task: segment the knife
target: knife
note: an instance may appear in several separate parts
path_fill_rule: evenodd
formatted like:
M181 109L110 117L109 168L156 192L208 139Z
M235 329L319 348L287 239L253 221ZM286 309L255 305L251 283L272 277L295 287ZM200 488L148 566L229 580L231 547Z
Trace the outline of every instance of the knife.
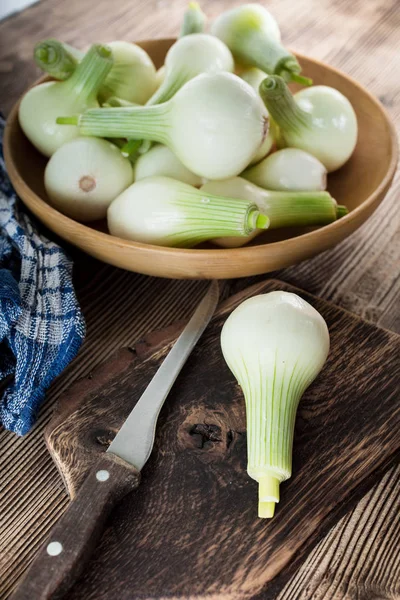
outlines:
M11 597L11 600L38 600L62 598L75 581L92 553L101 534L108 514L124 496L139 486L141 470L150 456L153 446L157 419L162 406L183 366L213 315L219 299L219 286L217 281L213 281L207 293L124 423L108 449L93 466L74 499L52 530L50 535L36 557L20 585Z

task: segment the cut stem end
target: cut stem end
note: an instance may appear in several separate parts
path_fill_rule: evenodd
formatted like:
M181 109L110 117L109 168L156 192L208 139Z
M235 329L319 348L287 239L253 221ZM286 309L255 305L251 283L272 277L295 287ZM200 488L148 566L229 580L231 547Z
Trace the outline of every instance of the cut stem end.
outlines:
M272 475L268 474L259 478L259 502L279 502L279 488L280 482L277 478Z
M291 72L287 74L288 79L286 79L290 82L296 83L300 84L304 86L312 86L313 82L314 81L310 78L306 77L296 73Z
M274 516L275 508L275 502L259 502L258 509L258 517L261 518L271 518Z
M337 205L336 211L337 217L337 219L339 219L349 213L349 211L346 206L342 205Z
M259 214L256 220L256 228L259 229L268 229L268 228L270 224L270 220L268 216L263 214Z
M73 125L78 126L79 122L79 117L77 116L70 116L66 117L59 117L56 119L56 123L60 125Z

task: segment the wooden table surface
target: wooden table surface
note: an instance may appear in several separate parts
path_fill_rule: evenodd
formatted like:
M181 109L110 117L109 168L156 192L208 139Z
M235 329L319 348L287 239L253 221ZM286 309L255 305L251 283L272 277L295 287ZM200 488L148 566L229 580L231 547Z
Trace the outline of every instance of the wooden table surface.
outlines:
M198 281L172 281L145 277L103 265L74 252L76 260L76 281L88 328L86 343L75 361L52 386L35 429L22 440L7 432L0 433L0 599L7 598L53 524L66 507L68 499L57 471L49 457L43 441L43 430L49 419L55 402L64 389L79 377L87 375L115 349L135 343L148 332L190 315L207 283ZM378 599L400 599L400 466L391 469L373 489L317 545L306 561L276 595L279 600ZM269 7L279 22L285 44L298 51L327 62L356 78L382 101L398 126L400 122L400 92L398 75L400 71L400 8L397 0L272 0L261 3ZM33 43L45 37L57 37L81 48L92 42L105 42L115 39L135 40L176 35L186 3L182 0L85 0L43 0L30 8L0 23L0 109L7 114L19 95L39 75L31 59ZM399 179L398 175L390 192L374 216L345 242L318 257L274 275L334 302L383 327L400 333L400 226ZM212 18L227 7L241 4L235 0L202 0L203 10ZM229 282L229 291L233 293L254 282L256 278Z

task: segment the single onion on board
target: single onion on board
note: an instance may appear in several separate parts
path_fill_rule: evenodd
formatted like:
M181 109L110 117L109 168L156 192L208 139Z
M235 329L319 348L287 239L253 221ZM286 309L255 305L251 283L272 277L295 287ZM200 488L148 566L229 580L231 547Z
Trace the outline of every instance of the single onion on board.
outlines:
M250 165L256 164L268 155L271 151L274 144L274 132L275 128L270 118L269 120L269 129L264 141L251 160ZM241 71L239 76L245 81L259 94L259 87L261 83L266 77L266 73L256 68L252 67Z
M206 34L198 33L185 36L177 40L168 51L164 62L165 72L162 83L152 97L148 100L147 105L161 104L172 98L181 87L190 80L203 73L209 73L234 72L234 61L231 52L223 42L213 36Z
M292 476L292 449L296 411L301 398L305 391L321 371L327 358L330 344L328 328L322 316L307 302L295 294L281 291L276 291L256 296L245 301L232 312L224 324L221 335L221 345L224 358L242 389L246 403L248 475L259 483L258 515L262 518L270 518L274 516L275 505L279 500L279 485Z

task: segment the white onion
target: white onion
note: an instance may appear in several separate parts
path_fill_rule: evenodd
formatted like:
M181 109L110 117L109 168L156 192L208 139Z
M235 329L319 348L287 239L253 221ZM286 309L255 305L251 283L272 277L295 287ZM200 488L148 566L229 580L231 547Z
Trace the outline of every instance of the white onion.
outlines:
M79 221L87 221L101 219L106 216L108 206L118 195L132 183L133 179L132 167L128 159L124 158L117 147L112 143L102 139L81 137L66 143L53 154L45 169L45 187L51 204L61 212Z
M136 104L145 104L153 94L157 88L157 83L156 70L153 62L147 52L142 48L135 44L122 41L113 41L108 44L112 51L114 61L114 65L106 79L101 91L102 99L105 100L111 96L115 96Z
M112 66L111 50L105 46L94 45L85 56L72 75L67 80L60 82L46 82L31 88L22 98L19 109L19 122L25 134L34 146L46 156L50 156L63 144L79 135L78 129L74 127L63 127L57 124L56 120L59 115L72 115L82 112L87 108L98 106L97 95L100 88Z
M273 119L279 127L279 134L286 146L298 148L310 153L318 159L326 168L330 172L340 168L350 157L354 150L357 140L358 129L356 116L351 104L347 98L337 90L327 86L314 86L310 88L304 89L292 96L282 78L275 76L270 76L261 83L260 93Z
M253 203L243 200L233 200L203 193L191 186L167 177L156 176L143 179L132 185L113 201L108 210L108 225L111 234L126 239L157 245L183 247L191 247L216 236L247 236L256 228L266 228L269 223L268 218L261 214Z
M202 74L188 83L169 101L161 105L129 108L107 108L89 110L75 118L59 118L57 123L70 124L77 124L82 135L92 135L104 137L126 137L130 139L147 139L165 144L174 152L182 163L192 172L208 179L222 179L234 176L243 171L262 143L268 126L268 118L258 96L250 86L238 77L229 73Z
M134 165L134 180L137 181L152 176L159 175L169 177L196 187L203 183L203 179L193 173L183 165L181 161L176 156L167 146L156 144L149 151L139 156Z
M292 449L296 410L302 395L323 368L329 352L330 342L328 328L322 316L307 302L295 294L282 291L276 291L248 298L230 314L223 327L221 335L221 346L224 357L230 369L237 380L245 396L246 408L248 458L247 470L249 476L259 483L259 517L271 518L274 513L275 503L279 502L279 487L281 482L290 478L292 470Z
M297 191L272 191L263 189L240 177L236 177L219 181L211 181L202 186L200 191L209 194L213 194L224 197L245 199L256 204L262 214L267 215L270 220L269 229L297 226L311 226L328 224L345 215L348 211L344 206L338 205L328 192L316 191L301 192ZM229 248L242 246L261 232L256 230L245 238L230 238L226 237L212 240L218 246Z
M185 36L177 40L168 51L165 60L165 76L163 82L148 102L149 105L162 103L168 100L186 83L200 74L207 73L211 74L225 72L234 72L234 61L231 52L224 43L211 35L199 33Z
M286 148L271 154L259 163L243 172L242 177L263 188L271 190L306 191L318 191L326 189L327 181L327 171L323 164L316 158L307 152L296 148Z

